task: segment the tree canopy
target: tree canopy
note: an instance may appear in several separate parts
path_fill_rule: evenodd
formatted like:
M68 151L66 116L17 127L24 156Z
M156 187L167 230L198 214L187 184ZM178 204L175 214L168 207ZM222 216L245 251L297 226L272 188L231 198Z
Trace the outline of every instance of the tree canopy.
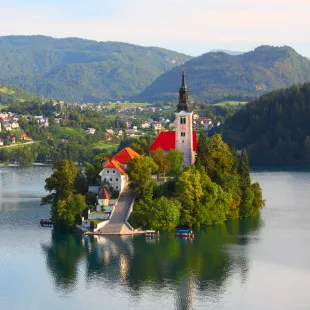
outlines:
M281 89L265 95L255 100L239 111L227 120L223 128L223 137L230 145L240 149L246 148L248 151L250 164L257 165L276 165L310 163L310 83L306 83L297 85L287 89Z

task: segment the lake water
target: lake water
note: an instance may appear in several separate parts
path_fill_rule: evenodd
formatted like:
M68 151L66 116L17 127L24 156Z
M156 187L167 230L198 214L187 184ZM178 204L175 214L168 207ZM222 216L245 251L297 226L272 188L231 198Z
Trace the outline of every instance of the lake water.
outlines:
M252 173L252 178L261 183L267 205L259 217L238 221L228 221L226 224L197 230L193 241L181 240L170 234L162 234L159 240L148 241L141 237L118 237L100 238L53 234L51 228L41 228L38 220L49 216L48 207L40 207L40 198L45 195L44 181L51 171L49 167L18 167L16 168L0 168L0 309L167 309L256 309L289 310L310 309L310 171L264 171Z

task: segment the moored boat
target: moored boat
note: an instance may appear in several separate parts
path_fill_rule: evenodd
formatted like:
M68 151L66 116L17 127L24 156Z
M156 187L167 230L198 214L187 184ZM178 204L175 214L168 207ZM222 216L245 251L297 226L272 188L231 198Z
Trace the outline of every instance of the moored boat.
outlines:
M159 236L160 234L158 230L157 232L154 230L146 230L144 236L147 238L154 238Z
M48 227L52 226L52 219L41 219L40 221L40 225L43 226L50 226Z
M179 229L176 234L177 237L183 237L190 238L194 238L194 233L189 229Z

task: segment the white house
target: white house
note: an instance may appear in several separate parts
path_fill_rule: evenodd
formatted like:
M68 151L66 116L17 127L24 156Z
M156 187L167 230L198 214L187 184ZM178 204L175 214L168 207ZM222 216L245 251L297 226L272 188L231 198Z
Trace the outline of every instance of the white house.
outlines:
M85 131L86 133L87 134L95 134L96 130L95 128L89 128Z
M161 130L162 126L162 124L158 122L154 122L153 121L152 126L155 130Z
M136 157L139 157L140 155L130 148L128 147L122 150L109 160L110 159L106 159L103 170L100 173L102 183L103 182L109 182L112 187L116 190L118 190L121 192L128 181L128 176L126 172L127 170L127 165L129 161Z
M107 207L109 206L110 196L106 189L104 188L100 190L98 198L98 207L96 211L102 211L98 209L102 206Z
M128 180L128 177L126 172L126 168L116 160L111 159L109 162L100 173L101 178L102 182L107 181L105 182L109 182L112 187L117 190L122 191L125 185Z

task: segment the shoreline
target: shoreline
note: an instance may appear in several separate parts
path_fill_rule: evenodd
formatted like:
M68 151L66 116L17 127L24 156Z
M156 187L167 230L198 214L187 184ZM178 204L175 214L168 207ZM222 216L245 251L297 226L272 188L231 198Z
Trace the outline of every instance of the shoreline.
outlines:
M19 164L4 164L0 163L0 167L26 167L41 166L53 166L53 164L45 163L34 163L29 165Z

